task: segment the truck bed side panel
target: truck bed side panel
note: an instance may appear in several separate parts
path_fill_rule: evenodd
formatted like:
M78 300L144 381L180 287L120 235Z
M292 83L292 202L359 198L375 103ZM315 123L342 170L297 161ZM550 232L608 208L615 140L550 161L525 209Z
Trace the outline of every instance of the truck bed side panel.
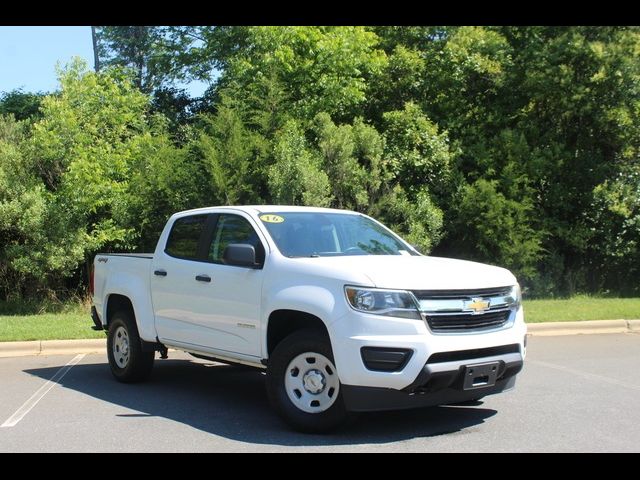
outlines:
M94 261L95 272L94 277L95 291L93 301L104 326L107 321L107 306L110 295L118 294L127 297L132 303L140 336L145 341L155 341L156 334L149 282L153 256L148 254L128 255L98 254Z

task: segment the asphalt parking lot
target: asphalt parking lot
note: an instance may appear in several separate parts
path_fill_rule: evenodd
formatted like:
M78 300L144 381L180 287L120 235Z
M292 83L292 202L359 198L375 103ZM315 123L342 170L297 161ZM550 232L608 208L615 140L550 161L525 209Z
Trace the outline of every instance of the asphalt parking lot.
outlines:
M123 385L112 379L104 355L67 355L0 358L0 452L28 451L193 452L255 451L436 452L497 452L520 451L640 452L640 334L608 334L530 338L527 361L514 391L487 398L475 406L448 406L417 410L363 414L351 425L339 432L328 435L306 435L290 431L275 415L268 406L261 373L248 368L215 364L175 353L167 360L157 360L153 376L147 384ZM78 363L61 371L67 362ZM46 383L57 374L56 383Z

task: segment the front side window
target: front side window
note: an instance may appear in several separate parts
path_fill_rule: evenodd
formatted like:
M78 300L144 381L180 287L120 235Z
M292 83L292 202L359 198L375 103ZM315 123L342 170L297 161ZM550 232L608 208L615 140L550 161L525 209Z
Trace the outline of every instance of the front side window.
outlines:
M197 259L199 241L207 219L208 215L192 215L194 216L183 217L176 220L173 225L166 245L165 252L169 255L174 257L193 260Z
M418 255L415 251L399 238L377 223L362 215L352 214L305 212L280 212L271 214L264 214L259 216L283 255L293 257L347 256L354 255Z
M248 244L254 247L256 254L256 262L260 264L264 262L265 252L256 232L250 224L245 218L238 215L228 214L220 214L217 223L208 254L208 260L215 263L223 263L223 257L225 249L229 244Z

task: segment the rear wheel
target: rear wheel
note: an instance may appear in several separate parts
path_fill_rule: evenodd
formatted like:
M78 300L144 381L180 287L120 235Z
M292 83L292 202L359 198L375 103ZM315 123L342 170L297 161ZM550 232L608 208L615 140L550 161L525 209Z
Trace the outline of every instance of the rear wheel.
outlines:
M336 428L345 422L348 416L343 402L337 370L335 366L329 340L323 332L312 330L303 330L292 334L277 345L270 358L266 381L268 397L272 405L283 419L295 429L306 432L325 432Z
M132 314L126 311L119 311L114 314L109 323L107 342L107 349L109 364L113 375L119 382L130 383L139 382L147 379L152 370L155 355L154 351L143 351L136 324Z

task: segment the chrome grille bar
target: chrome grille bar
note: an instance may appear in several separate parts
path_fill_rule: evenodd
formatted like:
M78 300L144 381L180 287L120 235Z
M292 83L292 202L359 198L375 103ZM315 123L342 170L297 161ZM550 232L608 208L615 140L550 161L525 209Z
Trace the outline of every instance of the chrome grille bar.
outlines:
M494 329L503 327L513 319L512 313L516 310L518 301L515 286L467 290L450 290L446 291L422 290L413 292L423 317L434 333L459 332Z

